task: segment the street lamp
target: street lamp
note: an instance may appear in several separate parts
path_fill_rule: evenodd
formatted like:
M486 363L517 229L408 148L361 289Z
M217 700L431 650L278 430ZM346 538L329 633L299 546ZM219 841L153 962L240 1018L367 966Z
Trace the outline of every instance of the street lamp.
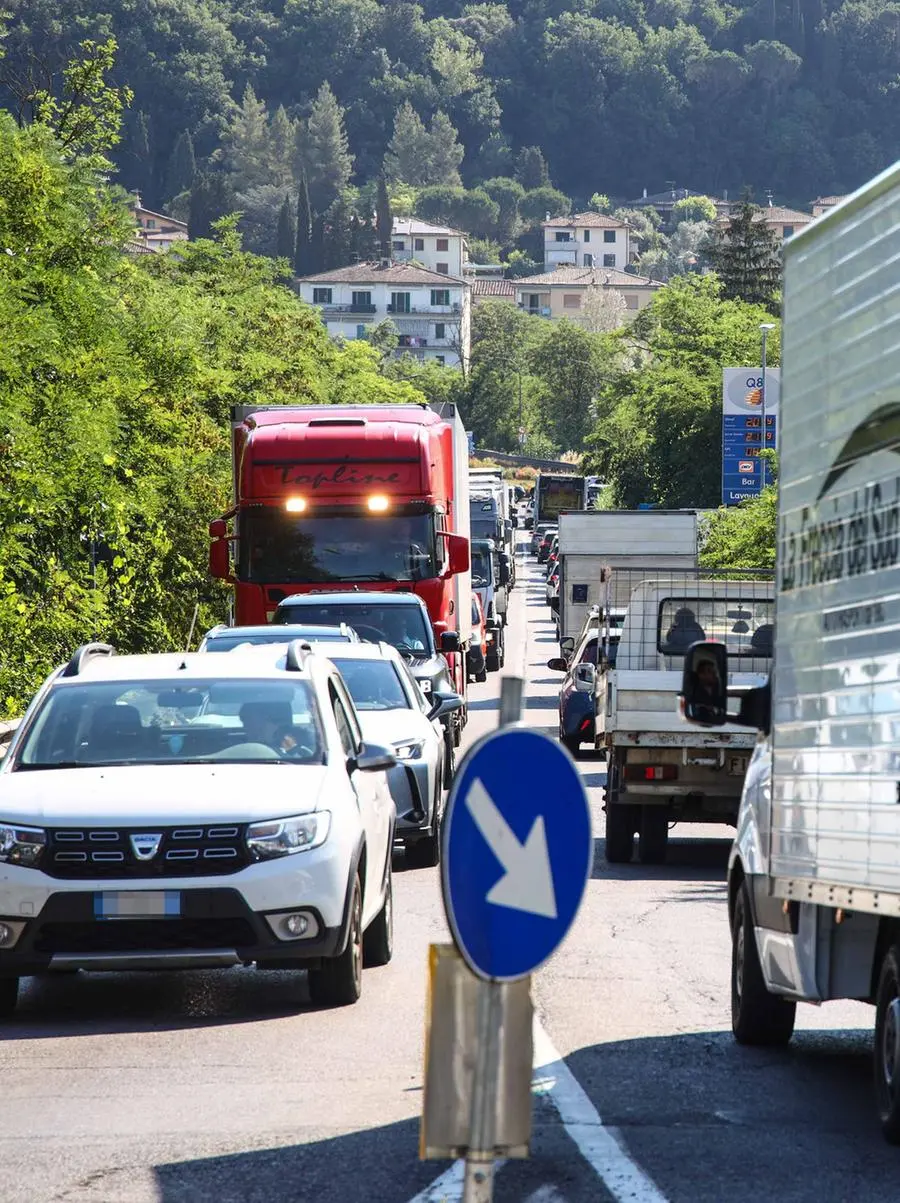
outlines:
M767 341L768 333L776 328L774 323L760 323L760 329L762 342L761 357L761 450L767 450L766 411L766 382L767 360ZM766 484L766 461L764 457L762 468L762 484Z

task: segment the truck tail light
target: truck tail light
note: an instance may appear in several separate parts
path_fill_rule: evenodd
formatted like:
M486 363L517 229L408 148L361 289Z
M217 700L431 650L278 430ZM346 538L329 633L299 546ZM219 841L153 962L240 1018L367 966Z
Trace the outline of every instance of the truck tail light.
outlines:
M626 764L625 779L633 781L677 780L678 772L677 766L672 764L660 765Z

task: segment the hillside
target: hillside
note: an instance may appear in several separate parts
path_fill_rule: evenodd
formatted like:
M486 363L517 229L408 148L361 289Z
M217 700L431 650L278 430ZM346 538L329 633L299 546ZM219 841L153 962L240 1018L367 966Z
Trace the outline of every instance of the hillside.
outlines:
M115 36L119 44L117 73L136 93L124 140L117 153L123 183L140 188L148 204L167 204L199 167L240 171L240 138L247 135L247 97L258 98L257 118L272 125L273 159L251 184L282 193L295 179L292 161L310 154L308 120L324 83L333 91L346 133L346 156L337 168L337 184L365 185L381 172L401 107L400 144L387 162L395 178L417 161L428 178L401 182L452 186L517 175L526 190L550 181L582 206L597 191L623 202L672 182L713 195L751 184L758 195L771 188L778 202L806 206L815 195L847 191L900 155L900 8L889 0L736 0L509 0L505 3L462 4L457 0L152 0L7 0L3 101L15 110L48 69L56 69L79 39ZM255 196L257 205L273 207L273 196Z

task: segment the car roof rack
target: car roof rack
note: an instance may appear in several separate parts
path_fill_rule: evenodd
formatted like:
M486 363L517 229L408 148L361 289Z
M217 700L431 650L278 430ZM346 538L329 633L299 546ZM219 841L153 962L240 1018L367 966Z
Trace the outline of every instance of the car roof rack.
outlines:
M306 640L296 639L290 642L287 650L285 667L288 671L303 672L306 667L306 660L313 650L312 644Z
M111 645L97 642L92 642L80 646L75 652L61 674L64 677L71 677L79 675L88 661L96 657L108 657L116 654L115 648Z

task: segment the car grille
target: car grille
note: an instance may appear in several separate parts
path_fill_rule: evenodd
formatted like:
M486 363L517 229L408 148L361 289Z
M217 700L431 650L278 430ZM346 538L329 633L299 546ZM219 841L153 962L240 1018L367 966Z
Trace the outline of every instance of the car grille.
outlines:
M236 872L246 867L249 861L244 838L244 826L236 824L221 824L213 826L187 826L164 828L61 828L48 830L48 844L42 867L49 876L66 880L219 876ZM132 838L149 833L162 837L154 856L144 860L135 855Z
M235 948L252 946L255 942L253 928L246 919L236 918L201 918L118 920L105 922L47 922L42 925L36 935L33 946L36 953L47 955L91 953L148 952L183 950Z

